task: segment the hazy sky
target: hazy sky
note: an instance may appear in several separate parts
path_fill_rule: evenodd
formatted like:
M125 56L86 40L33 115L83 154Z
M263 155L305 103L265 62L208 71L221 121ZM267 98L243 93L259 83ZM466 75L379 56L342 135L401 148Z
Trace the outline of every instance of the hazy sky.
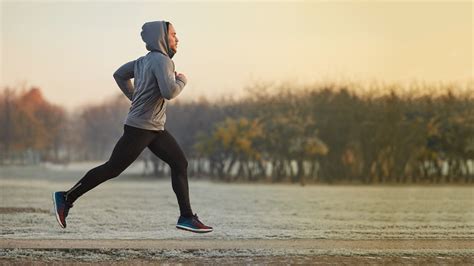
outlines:
M282 2L163 2L159 3L126 1L57 2L37 1L33 2L1 1L1 86L19 87L23 84L39 86L51 102L71 107L90 102L99 102L119 92L112 75L115 70L124 63L146 54L145 46L140 37L141 27L145 21L168 20L174 24L180 40L178 53L173 57L178 71L187 74L189 82L179 98L186 100L204 95L211 99L223 95L242 95L244 86L256 81L291 81L307 83L323 79L338 79L343 77L389 81L404 81L415 79L430 81L461 81L473 78L473 2L396 1Z

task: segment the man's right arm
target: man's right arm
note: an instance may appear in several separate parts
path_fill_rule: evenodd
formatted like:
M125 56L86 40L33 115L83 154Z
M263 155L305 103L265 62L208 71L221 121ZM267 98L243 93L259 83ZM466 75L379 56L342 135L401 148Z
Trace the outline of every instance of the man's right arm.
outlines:
M162 55L158 55L158 56L154 62L153 71L158 83L161 94L165 99L170 100L174 98L179 95L187 83L187 78L183 75L176 75L174 67L174 64L171 59Z
M133 97L134 88L131 79L134 78L134 70L135 60L127 63L123 65L118 69L117 69L113 75L114 78L117 84L122 91L128 99L132 101Z

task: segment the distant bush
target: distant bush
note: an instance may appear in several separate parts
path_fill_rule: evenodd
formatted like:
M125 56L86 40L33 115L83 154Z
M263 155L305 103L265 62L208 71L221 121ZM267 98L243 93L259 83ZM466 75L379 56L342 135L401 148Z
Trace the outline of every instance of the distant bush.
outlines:
M188 157L190 176L209 176L217 180L316 183L352 183L375 184L406 183L474 183L474 83L461 84L436 84L414 83L410 85L372 83L367 85L340 82L336 83L317 84L300 88L286 84L275 85L259 84L249 88L247 96L237 99L223 99L211 102L203 98L192 102L172 101L168 108L166 128L175 136ZM5 88L0 95L0 133L1 161L5 162L16 156L33 150L39 153L42 160L94 160L107 159L114 145L122 132L122 124L130 103L121 96L101 104L82 107L72 115L66 116L62 108L47 103L36 89L18 95L11 90ZM162 175L167 167L160 160L146 152L142 159L153 161L155 175Z
M474 183L474 87L470 82L462 88L452 84L440 84L434 85L414 83L410 87L394 84L370 84L362 89L360 84L328 84L296 88L286 85L260 85L249 89L249 95L241 99L202 105L195 103L174 105L170 110L173 118L168 121L169 128L187 128L180 132L193 142L186 142L185 148L200 166L195 166L191 169L207 169L204 174L198 171L197 175L210 175L218 179L229 181L238 180L253 180L333 183ZM190 122L195 119L207 121L205 127L196 127ZM193 105L194 112L186 111ZM240 146L251 147L245 150ZM208 113L215 114L207 118Z

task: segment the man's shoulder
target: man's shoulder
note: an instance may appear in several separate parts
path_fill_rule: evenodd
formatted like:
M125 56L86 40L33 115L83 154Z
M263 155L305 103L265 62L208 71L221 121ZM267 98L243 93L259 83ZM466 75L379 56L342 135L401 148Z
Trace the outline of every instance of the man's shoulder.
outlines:
M159 61L163 60L167 61L172 60L169 57L159 52L153 51L149 52L145 57L147 57L151 58L155 60L161 60Z
M172 61L169 57L158 52L149 52L145 57L150 64L152 68L161 68L159 69L168 68L173 68L174 63Z

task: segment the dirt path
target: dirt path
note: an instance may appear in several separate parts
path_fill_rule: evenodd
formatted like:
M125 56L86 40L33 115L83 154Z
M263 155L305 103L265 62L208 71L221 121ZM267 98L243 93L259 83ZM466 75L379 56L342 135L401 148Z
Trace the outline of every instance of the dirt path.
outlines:
M327 250L341 249L362 250L472 250L474 253L474 240L338 240L316 239L266 240L260 239L228 240L199 239L173 240L125 240L105 240L101 239L81 240L45 239L0 239L0 248L5 249L19 248L20 249L223 249L304 249Z
M339 240L317 239L267 240L257 239L235 240L193 239L141 240L103 240L99 239L83 240L41 239L0 239L0 265L7 265L49 265L53 263L66 263L70 265L88 265L92 262L104 265L153 265L158 263L173 264L258 264L271 265L275 264L350 265L358 264L373 265L425 264L456 265L474 265L474 240Z
M63 260L51 259L4 259L0 258L0 265L40 265L44 266L55 265L135 265L207 265L307 265L403 265L462 265L471 266L474 262L473 258L465 257L427 256L363 256L332 256L322 255L320 256L269 256L247 257L228 257L206 258L199 257L188 259L171 258L137 259L106 260L96 261L92 260L82 261L76 261L72 259Z

